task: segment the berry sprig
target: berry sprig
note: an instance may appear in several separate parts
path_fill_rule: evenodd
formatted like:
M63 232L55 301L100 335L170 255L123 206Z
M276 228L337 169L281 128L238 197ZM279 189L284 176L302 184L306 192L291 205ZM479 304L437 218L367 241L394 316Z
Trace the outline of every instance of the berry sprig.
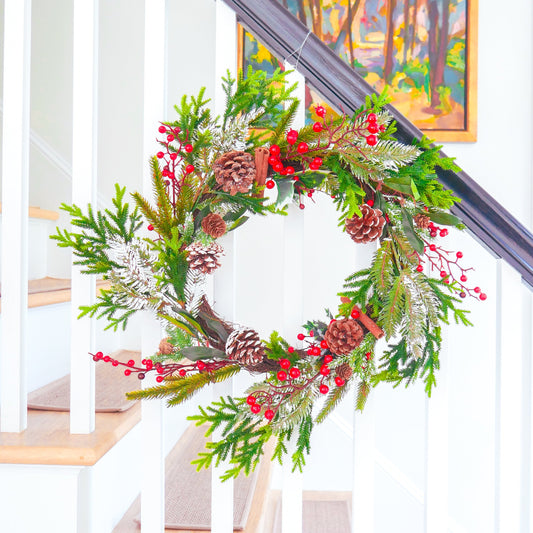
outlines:
M114 366L125 366L124 375L127 376L134 374L141 380L145 379L147 373L152 372L157 372L156 382L161 383L166 378L176 373L181 378L196 372L213 372L229 365L234 365L235 361L225 360L218 360L205 362L200 360L192 363L183 364L177 363L162 363L158 362L154 363L151 359L143 359L140 366L136 366L135 360L131 359L126 362L111 358L109 355L104 355L101 351L94 354L90 354L95 362L101 361L112 364Z

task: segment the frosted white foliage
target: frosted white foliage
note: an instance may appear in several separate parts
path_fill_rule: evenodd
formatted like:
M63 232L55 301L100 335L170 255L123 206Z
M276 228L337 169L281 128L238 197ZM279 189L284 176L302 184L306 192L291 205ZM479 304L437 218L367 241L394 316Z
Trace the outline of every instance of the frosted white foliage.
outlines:
M203 297L206 293L205 288L205 274L197 270L190 269L187 271L186 282L184 292L186 299L186 310L195 317L198 315L200 305Z
M412 163L421 153L417 147L410 145L406 145L390 140L385 141L378 141L378 144L372 147L368 146L365 149L365 154L372 162L380 164L383 168L395 171L402 167Z

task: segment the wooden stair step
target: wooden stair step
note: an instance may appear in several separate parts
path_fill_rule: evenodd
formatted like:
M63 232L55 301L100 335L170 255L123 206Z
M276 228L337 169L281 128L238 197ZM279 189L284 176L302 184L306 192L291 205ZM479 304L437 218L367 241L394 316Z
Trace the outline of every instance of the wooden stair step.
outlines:
M59 213L49 210L42 209L36 206L29 206L29 210L28 215L31 219L32 218L55 221L59 219ZM2 204L0 201L0 214L2 211Z

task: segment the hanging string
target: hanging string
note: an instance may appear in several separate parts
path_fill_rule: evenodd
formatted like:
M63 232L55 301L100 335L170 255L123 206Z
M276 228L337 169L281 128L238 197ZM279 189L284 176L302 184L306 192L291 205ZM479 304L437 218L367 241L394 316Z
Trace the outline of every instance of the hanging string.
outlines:
M298 66L300 58L301 55L306 42L309 37L312 33L310 29L306 36L299 48L295 50L285 58L285 62L286 61L292 56L297 53L299 53L298 54L294 68L296 71Z

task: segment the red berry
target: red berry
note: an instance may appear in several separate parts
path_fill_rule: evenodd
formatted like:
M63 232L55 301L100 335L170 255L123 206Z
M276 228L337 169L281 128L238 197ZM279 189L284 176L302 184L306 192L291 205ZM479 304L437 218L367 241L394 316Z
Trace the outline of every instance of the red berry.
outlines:
M167 137L167 141L170 142L172 142L174 139L175 138L173 134L169 134Z
M302 142L298 144L297 151L302 154L308 152L309 148L308 144L304 142Z
M291 175L295 173L295 169L291 166L287 166L289 167L286 167L287 175Z
M290 368L291 364L289 360L287 359L281 359L280 358L279 363L281 367L281 368L286 369Z
M369 146L374 146L378 143L377 138L375 135L371 134L366 137L366 141Z
M318 356L319 354L320 356L321 350L317 346L313 346L312 349L312 355Z
M162 376L157 376L156 379L157 382L160 383L164 380L164 377Z
M367 130L372 134L378 133L379 129L377 123L375 122L370 122L368 125Z
M153 367L153 363L152 360L148 359L146 362L146 365L148 369L151 369Z
M459 259L463 257L463 253L460 251L459 250L456 254L457 258L459 258Z
M280 148L279 146L274 144L274 145L271 146L269 150L271 155L276 156L278 156L280 153Z
M100 351L95 354L97 356L95 357L101 358L103 357L103 353Z
M437 232L436 230L432 230L431 232L430 230L430 235L431 237L435 237L437 236Z
M129 360L127 364L129 365L127 366L133 367L135 365L135 361L133 360Z
M333 357L329 354L324 357L324 362L325 364L330 363L333 359Z
M313 194L312 192L308 192L307 196L311 198L312 198Z
M442 229L439 234L440 234L440 237L446 237L448 234L448 230L446 229Z
M206 368L206 364L202 361L198 361L196 365L199 371L201 371L205 369Z
M247 404L251 406L252 405L256 403L256 399L253 395L249 395L246 400Z
M298 378L301 374L300 370L296 367L294 367L290 369L289 373L290 377L294 379Z
M279 161L272 165L275 172L281 172L284 168L283 164Z
M431 244L430 247L429 247L431 251L436 251L436 246L435 244Z
M327 394L329 390L329 387L327 385L323 384L321 384L319 388L320 393L323 394Z
M386 126L384 125L380 125L379 128L380 131L383 132L386 130Z
M272 420L274 416L274 412L271 410L269 409L265 411L264 415L266 419L271 420Z
M162 125L162 127L161 125L158 129L158 131L161 133L165 133L166 131L166 127Z
M335 381L336 385L340 387L344 385L345 384L345 380L338 376L335 379Z
M376 122L377 120L377 116L376 114L372 112L373 113L369 113L367 117L367 122Z
M104 358L103 356L103 361L105 362L109 362L111 360L110 356L105 356Z
M367 352L365 355L367 362L368 360L369 362L372 357L372 353L371 352Z
M461 282L466 282L467 280L467 276L463 275L460 278Z
M313 125L313 131L318 133L318 132L322 131L323 127L321 123L317 122L316 121Z
M320 344L321 346L321 348L326 349L328 348L328 344L326 340L322 340Z
M287 175L288 173L286 168L285 168L279 173L282 175Z
M306 353L310 356L313 356L314 354L313 348L309 348Z
M305 210L305 206L302 202L299 206L299 208L303 210L304 208Z
M315 113L320 117L324 117L326 113L326 109L322 106L316 106L315 109Z
M465 298L466 297L466 293L463 291L462 293L461 291L459 295L461 298Z
M297 335L298 340L303 340L305 339L305 335L301 333Z
M310 338L311 337L314 337L314 331L311 330L309 333ZM313 188L312 191L314 192Z
M261 410L261 406L258 404L256 403L251 406L251 410L254 414L258 414Z
M266 185L267 189L271 189L274 188L275 184L276 183L272 180L268 180L266 183Z
M416 269L418 272L422 272L424 269L424 268L420 263L416 268Z
M356 309L353 309L350 315L353 319L358 319L360 316L360 311Z
M446 271L442 270L441 272L440 270L440 276L441 278L445 278L448 275Z
M113 360L112 363L112 365L116 367L117 366L119 365L119 362L115 360Z
M192 145L190 144L186 144L184 148L184 149L187 153L191 153L193 150L194 149Z
M290 346L288 348L288 352L290 353L294 353L295 350L294 347Z
M131 370L127 369L125 370L124 371L124 375L127 376L131 375Z
M194 172L195 168L192 164L188 164L185 169L186 173L190 174L190 173Z
M178 155L177 153L171 153L170 155L170 159L174 161L177 159Z
M284 371L282 370L277 372L277 379L280 381L285 381L287 378L287 373Z
M280 162L279 158L275 156L270 156L268 159L269 164L272 166L277 163Z
M325 364L323 364L320 369L320 374L325 376L329 375L330 371L329 367Z
M321 166L323 162L322 158L319 157L315 157L312 163L318 166Z
M309 168L312 170L317 170L321 167L313 162L312 161L309 165Z
M487 299L487 295L485 293L481 293L479 296L480 300L482 300L483 301Z
M145 379L145 373L140 372L140 373L137 374L138 379L141 380Z
M184 369L180 369L179 371L179 375L182 377L184 377L186 374L186 370Z
M177 134L178 134L182 131L181 130L179 127L175 127L174 129L173 127L173 131Z
M374 200L373 199L369 199L366 203L369 207L373 207L374 204Z
M160 151L160 152L157 153L157 157L160 159L164 157L164 153Z
M480 293L481 291L480 287L475 287L474 290L475 293Z
M287 135L287 142L290 144L295 144L297 140L298 136L298 132L295 130L290 130Z
M153 231L154 230L154 226L151 224L150 223L147 227L147 228L149 231Z

